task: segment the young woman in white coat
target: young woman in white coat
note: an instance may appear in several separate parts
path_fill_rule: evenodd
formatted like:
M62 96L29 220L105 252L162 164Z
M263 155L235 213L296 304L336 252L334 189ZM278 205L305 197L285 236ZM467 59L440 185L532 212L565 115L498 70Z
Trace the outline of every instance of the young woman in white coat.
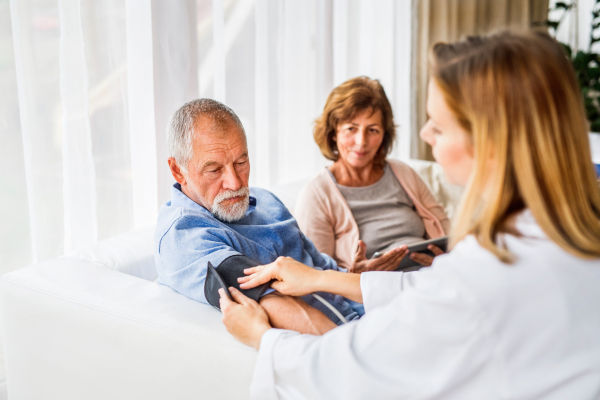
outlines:
M232 289L235 303L222 296L223 322L237 339L259 350L251 391L254 399L600 399L600 192L591 161L584 109L572 68L556 42L543 33L504 33L486 37L475 37L453 44L437 43L431 50L427 109L430 118L421 133L450 181L467 186L461 209L453 227L451 253L436 257L431 267L415 272L369 272L358 274L314 270L286 257L246 272L243 289L275 279L272 287L285 294L300 295L322 290L365 303L366 316L319 336L304 335L291 331L272 329L265 313L258 304Z

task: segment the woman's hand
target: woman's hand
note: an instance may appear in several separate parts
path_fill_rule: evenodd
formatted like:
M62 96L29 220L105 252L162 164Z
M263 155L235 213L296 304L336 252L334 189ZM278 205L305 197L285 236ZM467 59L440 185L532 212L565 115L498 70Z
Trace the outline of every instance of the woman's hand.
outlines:
M434 258L429 255L422 253L412 253L409 257L413 260L424 266L430 266L433 262ZM429 245L428 248L431 251L436 255L434 256L438 256L445 253L440 249L440 248L434 245Z
M274 280L271 287L281 293L286 295L297 296L302 296L315 291L314 283L317 281L320 271L300 263L289 257L279 257L273 263L246 269L243 272L249 276L238 278L241 289L249 289Z
M249 298L231 286L229 290L235 302L230 300L225 294L223 288L219 289L221 310L223 314L222 320L228 330L237 340L258 350L263 334L271 327L267 313L257 302Z
M367 245L361 240L359 240L358 247L354 262L354 265L349 268L349 272L358 273L369 271L392 271L396 269L402 259L407 253L407 246L405 245L395 248L374 259L367 259L366 257Z

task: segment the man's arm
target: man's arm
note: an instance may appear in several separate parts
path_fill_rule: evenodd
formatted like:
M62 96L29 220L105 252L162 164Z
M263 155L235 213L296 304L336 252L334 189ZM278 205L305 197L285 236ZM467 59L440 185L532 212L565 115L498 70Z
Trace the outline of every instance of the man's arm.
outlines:
M234 250L226 241L226 236L221 237L214 229L205 229L198 227L190 228L190 223L184 219L180 219L173 224L169 230L159 241L157 269L160 277L159 282L194 300L207 304L207 300L204 295L204 287L207 274L207 264L209 260L216 268L223 260L240 253ZM283 329L295 330L302 333L319 334L326 332L336 326L325 314L305 303L302 299L273 293L264 296L258 301L265 309L273 326Z
M275 328L292 330L297 332L315 335L321 335L338 326L320 311L310 306L299 297L295 297L283 295L277 292L263 296L258 303L264 308L267 313L271 326Z

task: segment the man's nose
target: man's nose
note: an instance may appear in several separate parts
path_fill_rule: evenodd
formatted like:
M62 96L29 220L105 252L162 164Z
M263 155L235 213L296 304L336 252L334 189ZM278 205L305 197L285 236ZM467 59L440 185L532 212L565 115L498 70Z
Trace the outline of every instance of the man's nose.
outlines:
M237 191L243 187L243 182L241 178L236 171L235 168L232 167L227 169L224 175L223 182L223 188L228 190Z

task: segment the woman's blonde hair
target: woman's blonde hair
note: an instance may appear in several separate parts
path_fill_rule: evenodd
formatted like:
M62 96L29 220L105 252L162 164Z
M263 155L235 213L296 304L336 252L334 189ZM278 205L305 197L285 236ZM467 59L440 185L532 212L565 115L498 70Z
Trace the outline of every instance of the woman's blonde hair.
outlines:
M530 210L539 226L551 240L570 253L583 258L600 258L600 189L596 181L587 133L588 125L573 69L559 45L548 35L540 32L520 33L506 32L485 37L470 37L454 44L438 43L433 45L430 54L430 76L440 88L448 105L472 140L475 160L474 167L452 233L452 245L472 233L480 244L506 263L512 261L512 256L502 244L498 234L505 232L519 235L513 225L515 214L526 208Z
M385 164L385 159L392 149L396 135L392 108L383 88L378 80L371 79L365 76L361 76L348 80L332 90L326 102L322 115L316 121L313 135L315 141L326 158L335 162L340 158L335 140L338 124L351 120L359 113L370 109L374 114L378 109L382 114L382 121L384 132L384 138L374 159L374 164L382 166Z

